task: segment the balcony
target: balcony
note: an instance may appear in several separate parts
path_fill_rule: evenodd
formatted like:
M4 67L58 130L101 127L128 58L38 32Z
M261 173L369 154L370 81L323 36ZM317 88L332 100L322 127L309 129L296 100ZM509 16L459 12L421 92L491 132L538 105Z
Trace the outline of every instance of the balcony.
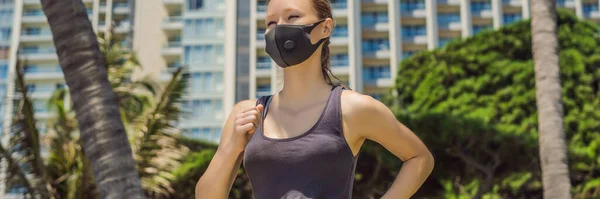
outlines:
M31 11L27 11L23 12L22 23L47 23L47 19L42 10L33 10Z
M596 19L600 19L600 11L593 11L589 13L589 18Z
M491 18L492 16L492 10L490 9L487 9L483 10L476 10L472 11L473 18L474 17L478 17Z
M459 31L461 30L461 22L459 21L455 21L451 22L439 23L439 29L442 30Z
M51 67L28 67L24 69L25 76L27 80L55 80L62 79L64 75L60 66L53 66Z
M38 32L32 31L30 32L24 31L21 36L20 39L22 42L41 42L52 41L52 35L50 31L51 30L43 30Z
M506 5L510 6L517 7L522 5L522 1L520 0L503 0L503 4Z
M566 0L564 3L564 7L571 8L575 8L576 6L575 7L576 3L575 0Z
M40 90L36 89L34 92L30 92L29 96L34 99L47 99L51 97L54 91L54 89L50 90Z
M256 69L256 76L259 77L268 77L270 76L270 72L272 64L269 60L269 62L265 62L264 61L260 62L257 62Z
M113 4L113 12L116 14L126 14L130 13L129 3L125 2L118 2Z
M349 38L347 37L340 37L342 36L336 37L338 36L334 36L330 38L330 42L332 46L348 46L349 42Z
M363 0L362 2L365 4L387 4L388 1L386 0Z
M23 3L25 5L38 5L42 2L39 0L24 0Z
M437 0L437 3L440 5L458 5L456 6L460 5L460 0Z
M123 21L116 23L116 26L114 31L116 32L114 33L128 33L130 30L130 25L129 21Z
M386 66L382 67L364 67L362 73L363 71L363 78L365 85L369 86L382 87L387 87L391 86L393 82L391 78L391 74L389 66Z
M259 29L256 33L256 36L257 42L264 42L265 38L265 30L260 29L260 31Z
M373 50L363 51L363 53L364 57L369 58L381 59L385 59L390 58L390 53L389 49L378 49L378 50L371 51Z
M427 35L418 35L416 36L412 36L404 37L404 36L402 37L403 41L402 41L403 43L412 44L427 44Z
M107 6L107 2L99 2L99 8L98 8L100 13L106 13Z
M183 5L184 1L185 0L163 0L163 3L166 5Z
M182 29L184 25L183 20L181 16L171 16L163 20L162 24L162 28L165 30L180 30Z
M349 62L348 58L344 59L332 59L330 60L331 70L335 75L345 75L349 74Z
M386 21L381 22L367 23L363 23L362 26L363 30L380 32L385 31L389 31L389 24L386 19Z
M173 42L168 42L165 46L161 51L162 55L165 56L181 56L183 51L183 49L181 46L181 42L179 41L171 41Z
M256 15L257 19L265 19L266 17L266 11L267 7L266 2L262 1L264 2L260 3L257 2L257 10Z
M36 61L57 60L58 60L58 58L54 48L48 48L44 49L22 49L21 52L20 58L24 60Z

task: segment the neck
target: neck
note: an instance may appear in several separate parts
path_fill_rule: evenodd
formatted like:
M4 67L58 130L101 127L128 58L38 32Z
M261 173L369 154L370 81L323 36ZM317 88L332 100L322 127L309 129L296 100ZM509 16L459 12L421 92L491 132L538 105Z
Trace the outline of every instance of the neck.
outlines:
M286 104L293 104L300 105L313 103L311 99L317 96L327 96L331 90L331 86L325 81L322 74L320 56L312 56L301 64L290 67L284 69L284 84L283 88L279 93L279 99ZM314 53L320 53L320 50Z

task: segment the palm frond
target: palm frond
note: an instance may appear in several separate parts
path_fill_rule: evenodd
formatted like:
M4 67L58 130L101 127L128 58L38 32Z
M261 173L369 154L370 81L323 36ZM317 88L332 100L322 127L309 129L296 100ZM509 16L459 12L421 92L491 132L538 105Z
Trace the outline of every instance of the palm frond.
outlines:
M172 124L179 119L180 110L179 105L186 87L186 82L181 76L182 70L178 69L173 75L171 80L161 94L152 111L148 113L140 120L137 123L132 146L139 174L142 181L142 186L149 196L167 196L173 193L170 182L174 177L169 173L179 166L184 156L190 150L178 142L181 132Z
M35 193L39 194L43 197L49 197L50 186L45 169L43 158L41 154L42 148L41 144L40 133L36 127L36 122L33 104L28 95L28 91L25 85L24 75L20 65L17 61L16 92L21 94L17 99L17 107L11 127L9 146L5 149L5 157L12 157L14 161L13 163L19 167L22 174L17 174L17 176L23 175L27 176L27 180Z

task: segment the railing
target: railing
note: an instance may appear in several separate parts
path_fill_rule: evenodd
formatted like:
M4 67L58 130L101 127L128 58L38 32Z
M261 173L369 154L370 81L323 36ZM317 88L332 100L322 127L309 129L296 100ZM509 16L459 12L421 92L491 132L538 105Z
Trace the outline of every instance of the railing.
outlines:
M169 41L166 46L169 48L178 48L182 46L181 43L181 41Z
M258 62L257 65L257 69L270 69L271 67L271 62Z
M26 67L24 68L24 72L25 74L38 73L49 73L58 72L62 72L62 68L60 66L56 67L43 67L33 66L31 67Z
M23 16L44 16L44 14L42 10L30 10L23 12Z
M333 2L330 4L333 9L346 9L347 7L347 3L345 1L342 1L338 2Z
M265 30L258 30L256 34L257 41L258 40L264 40L265 38Z
M47 36L52 35L51 31L49 30L43 30L33 31L29 31L25 30L27 31L23 31L22 36Z
M266 12L266 10L267 6L264 4L258 4L257 7L257 12Z
M348 28L346 27L342 28L338 28L336 27L332 33L332 37L348 37Z
M345 67L349 66L349 60L347 59L334 59L330 60L330 65L333 67Z
M182 16L170 16L164 19L165 24L166 23L172 23L179 22L183 21L183 20Z
M54 48L48 48L44 49L23 49L22 48L21 53L26 54L37 54L50 53L54 53L56 52Z
M129 3L125 2L119 2L117 3L113 3L113 8L127 8L129 7Z

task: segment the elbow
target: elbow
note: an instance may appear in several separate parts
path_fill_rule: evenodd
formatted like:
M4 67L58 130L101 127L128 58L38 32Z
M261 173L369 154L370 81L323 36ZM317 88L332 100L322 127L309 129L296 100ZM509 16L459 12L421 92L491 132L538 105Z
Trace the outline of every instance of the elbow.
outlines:
M434 167L435 163L435 161L433 156L429 150L428 149L425 155L424 154L424 159L427 171L429 172L427 173L431 173Z

